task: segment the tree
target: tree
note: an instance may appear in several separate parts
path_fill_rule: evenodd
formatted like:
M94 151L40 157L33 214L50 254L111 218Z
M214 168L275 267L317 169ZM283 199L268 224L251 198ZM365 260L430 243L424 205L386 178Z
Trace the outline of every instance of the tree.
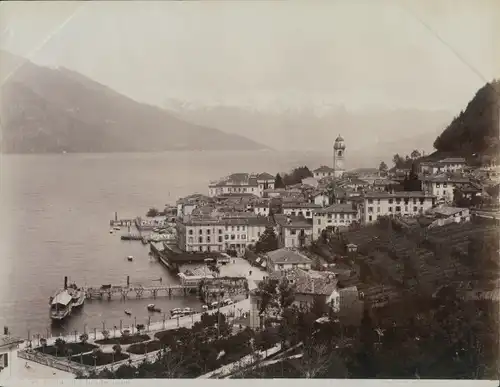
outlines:
M411 159L416 159L421 157L421 153L417 150L413 150L411 153Z
M395 167L398 168L402 168L400 167L404 164L404 160L399 154L395 154L393 157L392 161L393 161Z
M120 356L120 355L122 352L122 348L120 344L116 344L112 346L113 354L113 363L116 356Z
M312 173L307 166L304 166L293 169L293 171L289 174L285 174L283 177L283 181L286 186L293 185L301 183L302 180L309 177L313 177Z
M66 341L61 338L57 338L55 341L54 345L56 349L56 357L57 355L58 354L64 354L66 350Z
M88 334L84 333L79 336L79 338L81 343L83 344L87 343L87 342L89 338Z
M387 172L388 168L387 164L383 161L382 160L379 166L379 172L382 173L382 174Z
M265 230L259 239L256 243L255 249L256 253L266 253L270 251L278 250L278 242L276 234L272 226L267 226Z
M159 212L160 213L158 209L154 208L150 208L147 213L146 216L149 217L155 217L159 216Z
M275 178L275 181L274 186L276 189L281 188L285 188L285 185L282 178L280 174L278 173Z

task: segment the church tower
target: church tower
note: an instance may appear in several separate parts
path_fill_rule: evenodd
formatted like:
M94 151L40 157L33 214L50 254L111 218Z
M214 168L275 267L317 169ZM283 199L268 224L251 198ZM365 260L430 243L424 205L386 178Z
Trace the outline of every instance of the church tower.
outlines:
M344 174L345 170L345 152L346 146L343 138L339 135L335 141L333 148L333 161L334 177L340 177Z

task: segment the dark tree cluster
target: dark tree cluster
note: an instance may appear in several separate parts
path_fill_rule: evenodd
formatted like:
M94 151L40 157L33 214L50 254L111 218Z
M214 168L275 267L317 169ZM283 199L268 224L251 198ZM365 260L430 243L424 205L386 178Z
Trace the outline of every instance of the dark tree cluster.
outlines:
M302 166L300 167L294 168L292 172L288 174L284 174L283 178L282 179L285 186L289 186L297 184L300 184L302 180L309 177L313 177L312 173L307 166Z
M496 80L482 87L468 104L465 111L461 111L459 115L455 117L448 127L437 137L434 143L434 148L439 152L453 152L467 157L476 154L479 156L497 156L500 150L499 143L499 110L500 81Z

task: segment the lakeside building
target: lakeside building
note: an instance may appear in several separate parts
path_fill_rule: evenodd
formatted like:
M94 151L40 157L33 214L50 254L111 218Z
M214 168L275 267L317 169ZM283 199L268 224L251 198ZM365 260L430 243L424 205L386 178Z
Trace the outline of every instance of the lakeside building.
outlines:
M264 190L269 189L274 189L275 177L266 172L255 174L247 173L234 173L217 181L214 181L209 184L209 197L216 197L229 194L252 194L258 197L263 197Z
M17 363L22 362L17 356L17 351L19 346L25 341L16 337L9 335L7 328L4 328L4 334L0 336L0 380L4 380L12 376L12 371L17 369Z
M276 224L276 230L279 248L292 248L310 245L312 241L312 219L308 219L302 216L294 216L279 214L274 216Z
M454 157L450 158L446 158L442 160L435 162L420 162L420 172L425 173L436 174L444 172L455 172L462 171L467 165L466 160L461 157Z
M396 215L403 216L414 216L421 215L434 206L436 200L436 196L422 191L403 191L394 193L384 192L370 192L365 194L363 200L360 210L360 219L362 224L367 224L375 222L380 216L392 216Z
M185 217L177 221L177 236L178 246L180 250L190 252L209 252L213 251L220 252L231 250L236 252L241 255L248 246L257 242L267 226L271 226L273 222L267 217L242 213L237 216L231 217L229 215L218 217Z
M351 204L334 204L328 207L315 210L313 216L312 236L313 240L317 240L321 235L322 231L327 229L328 227L339 228L347 227L354 222L359 221L359 214L357 209Z

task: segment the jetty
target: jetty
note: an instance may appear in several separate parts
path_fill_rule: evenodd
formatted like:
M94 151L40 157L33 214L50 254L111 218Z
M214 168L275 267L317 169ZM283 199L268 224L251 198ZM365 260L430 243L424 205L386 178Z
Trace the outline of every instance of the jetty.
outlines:
M96 299L99 300L108 299L106 300L118 299L125 300L133 297L137 299L142 298L151 298L155 299L159 296L185 296L198 291L198 285L185 284L185 285L176 284L170 285L150 286L110 285L106 285L84 288L86 298L90 300Z

